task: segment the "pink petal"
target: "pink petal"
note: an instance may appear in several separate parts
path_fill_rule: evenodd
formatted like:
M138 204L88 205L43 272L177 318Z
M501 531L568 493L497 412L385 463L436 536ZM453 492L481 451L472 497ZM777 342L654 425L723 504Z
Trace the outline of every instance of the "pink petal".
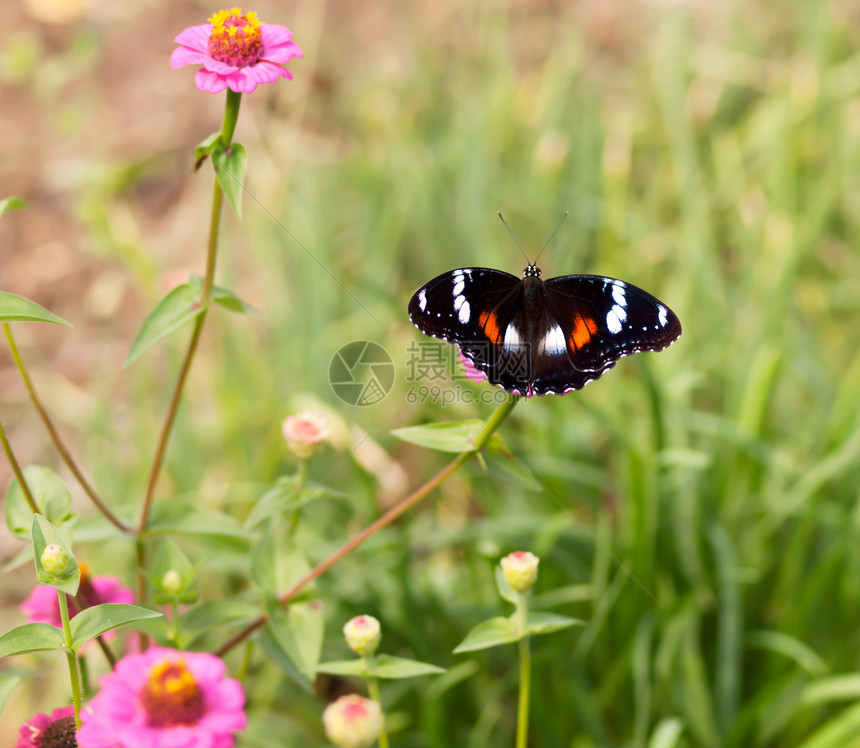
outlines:
M276 24L263 24L260 29L263 47L267 49L271 46L276 46L290 41L292 37L292 31L284 26Z
M170 59L171 68L175 70L183 66L188 65L202 64L208 59L208 55L202 52L185 47L179 47L172 52Z
M207 55L203 66L209 71L222 75L229 75L236 72L239 68L214 59Z
M285 69L274 63L268 62L262 62L244 69L247 75L257 83L263 83L274 82L280 77L289 77L288 73Z
M186 28L174 38L175 42L196 51L207 53L208 47L208 43L212 28L211 24L207 23Z
M226 77L200 68L195 75L195 83L198 89L203 92L214 93L219 93L227 88L227 82Z
M264 47L264 52L261 59L279 63L285 63L295 57L301 58L304 55L298 45L293 42L286 43L270 47L268 46Z
M253 78L249 76L247 72L250 68L242 68L236 72L225 77L226 83L234 92L243 93L251 93L256 89L257 83Z
M480 382L487 378L486 374L475 367L472 361L467 358L462 352L462 350L458 348L458 355L465 369L466 377L473 381Z

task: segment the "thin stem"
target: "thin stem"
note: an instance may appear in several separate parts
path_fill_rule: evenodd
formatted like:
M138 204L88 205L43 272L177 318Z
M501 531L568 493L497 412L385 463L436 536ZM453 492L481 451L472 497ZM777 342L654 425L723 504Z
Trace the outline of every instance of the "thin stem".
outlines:
M105 517L120 530L127 533L132 532L132 528L115 516L98 496L95 490L83 474L58 432L36 392L32 381L20 355L9 324L4 322L3 327L9 347L17 368L28 392L31 401L43 423L58 453L81 487L94 504Z
M516 743L516 748L527 748L529 710L530 682L530 653L529 638L526 634L519 642L519 696ZM527 630L527 593L518 593L517 608L516 612L517 616L518 626L523 633Z
M315 567L278 598L280 605L285 606L307 585L341 560L379 530L390 524L402 514L419 502L477 454L489 441L492 436L512 410L519 398L511 397L497 408L485 424L484 428L475 441L473 450L462 453L432 478L406 497L377 520L352 538L333 554ZM266 623L268 615L262 614L230 639L215 653L221 657Z
M1 421L0 422L0 442L9 462L20 487L31 510L35 514L39 513L39 509L12 449L7 437Z
M158 478L162 467L167 445L187 378L197 349L210 300L215 273L223 198L223 192L216 177L214 181L207 254L206 270L200 298L197 302L201 308L201 312L195 319L194 326L158 442L148 478L146 492L137 532L139 537L146 529ZM228 89L220 139L222 146L226 149L230 146L238 115L241 95Z
M174 597L171 601L171 609L172 613L171 622L171 633L170 635L173 642L178 648L179 644L179 607L177 599Z
M378 680L376 677L372 676L367 679L369 695L379 706L382 713L382 723L378 740L379 748L388 748L388 739L385 721L384 711L382 707L380 691ZM363 659L368 670L373 671L375 666L375 659L373 655L365 655Z
M71 634L67 599L65 593L58 589L57 591L61 617L62 627L64 635L65 650L70 673L76 728L80 728L81 724L80 716L81 706L81 692L77 659L72 650L72 646L73 642Z
M296 495L303 494L307 480L307 464L306 460L299 460L299 463L296 476ZM297 506L290 518L289 533L290 537L294 536L297 529L301 513L301 506Z

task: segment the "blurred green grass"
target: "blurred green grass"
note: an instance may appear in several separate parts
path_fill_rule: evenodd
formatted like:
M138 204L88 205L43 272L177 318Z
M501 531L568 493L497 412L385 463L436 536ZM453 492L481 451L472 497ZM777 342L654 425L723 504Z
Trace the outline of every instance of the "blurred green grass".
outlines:
M522 402L501 432L511 451L546 487L541 492L508 478L501 458L490 459L490 476L473 464L396 527L385 531L317 583L327 619L326 655L344 656L339 627L354 614L371 613L383 622L383 650L450 667L441 680L386 684L383 692L398 746L495 746L512 744L515 651L456 658L449 653L476 621L505 610L492 585L492 566L508 550L530 549L542 558L538 592L553 610L590 621L587 627L535 641L532 745L544 748L594 746L858 746L860 682L858 480L860 476L860 257L857 252L860 58L852 5L793 1L717 6L636 4L630 12L591 4L443 3L421 10L386 4L367 13L297 3L293 18L267 6L265 18L292 26L308 56L292 66L297 82L246 99L237 135L250 149L245 222L227 217L218 283L236 288L266 314L262 320L213 315L169 451L161 495L186 495L242 515L288 465L278 434L279 419L312 397L387 449L416 485L445 459L398 443L387 431L404 425L487 415L489 406L407 406L406 347L421 336L406 319L405 305L414 289L438 272L465 265L488 265L517 273L524 262L494 214L499 208L533 257L565 209L583 226L542 265L546 275L595 272L624 278L657 294L679 314L685 334L669 351L629 359L578 394ZM135 202L148 182L179 192L188 176L171 164L191 157L186 149L111 166L71 188L70 202L90 245L89 264L123 262L147 309L161 293L159 263L202 267L209 176L196 177L181 214L191 247L157 247ZM90 384L112 392L75 428L79 450L104 494L130 506L137 501L183 342L179 335L128 372L93 372ZM300 543L315 562L379 513L379 477L332 450L312 466L313 477L349 494L349 501L318 500L301 515ZM302 692L258 652L247 681L253 724L240 746L322 745L319 698ZM399 367L397 386L382 405L357 411L337 402L325 379L329 360L339 345L364 337L384 344ZM201 589L212 590L245 554L245 546L225 543L216 556L209 550ZM88 549L94 569L126 548L112 544ZM218 592L256 598L237 573ZM199 117L198 141L218 125Z

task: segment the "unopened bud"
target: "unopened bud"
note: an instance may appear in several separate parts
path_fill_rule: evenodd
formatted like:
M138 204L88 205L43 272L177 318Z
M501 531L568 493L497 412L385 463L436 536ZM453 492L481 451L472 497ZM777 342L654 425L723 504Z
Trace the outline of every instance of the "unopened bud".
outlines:
M347 643L352 650L361 656L372 654L378 648L381 638L381 629L380 622L372 616L362 615L352 619L345 624L343 630Z
M177 595L184 590L184 585L180 574L175 570L171 569L164 574L161 580L161 586L164 591L165 592L171 595Z
M71 561L71 556L60 544L48 544L43 551L40 558L41 564L45 571L54 576L61 577L67 570Z
M372 745L378 738L382 728L383 719L380 706L376 701L354 694L340 697L340 698L327 706L322 715L323 724L326 735L330 741L341 748L365 748Z
M513 589L519 592L526 592L532 588L537 578L539 558L529 552L516 551L501 559L501 566L505 580Z

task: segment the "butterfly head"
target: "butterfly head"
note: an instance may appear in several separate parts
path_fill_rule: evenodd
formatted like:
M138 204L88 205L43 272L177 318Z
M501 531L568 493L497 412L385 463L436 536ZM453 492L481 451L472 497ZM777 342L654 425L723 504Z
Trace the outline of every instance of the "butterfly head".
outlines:
M530 263L523 271L523 278L540 278L541 274L540 268L534 263Z

